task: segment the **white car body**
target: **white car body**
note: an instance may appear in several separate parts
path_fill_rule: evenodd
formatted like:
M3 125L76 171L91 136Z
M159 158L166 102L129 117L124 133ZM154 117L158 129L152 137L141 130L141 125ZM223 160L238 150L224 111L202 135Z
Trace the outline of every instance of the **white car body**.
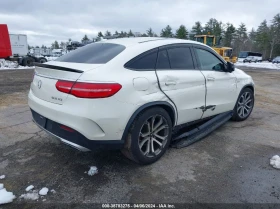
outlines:
M161 105L173 110L173 126L175 126L233 110L239 94L244 86L250 86L252 89L254 85L252 78L241 70L236 68L232 73L209 70L190 69L186 70L154 70L140 71L128 69L124 67L127 62L143 52L163 46L169 46L172 44L189 44L188 47L202 47L206 48L222 60L222 58L209 47L194 41L175 39L149 38L124 38L104 41L92 44L110 43L124 45L125 49L111 60L105 64L91 64L51 61L46 63L40 67L36 67L34 76L28 97L28 103L33 112L35 112L49 120L76 131L82 135L90 142L96 142L107 145L112 144L118 148L122 147L126 136L128 127L133 119L141 109L148 106ZM92 83L117 83L122 86L120 90L111 97L94 99L83 98L79 98L73 95L57 91L56 84L58 80L62 80ZM52 133L69 145L84 151L92 149L92 146L65 138ZM62 67L62 70L47 68L46 65ZM63 71L69 68L78 70L79 72ZM201 107L211 107L206 111L202 111Z

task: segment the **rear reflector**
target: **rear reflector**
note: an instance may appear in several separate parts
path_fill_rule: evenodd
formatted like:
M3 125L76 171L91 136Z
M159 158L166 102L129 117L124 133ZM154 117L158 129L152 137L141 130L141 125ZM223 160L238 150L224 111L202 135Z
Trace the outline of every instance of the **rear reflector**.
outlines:
M75 130L71 128L64 125L60 125L60 128L66 131L71 132L75 132Z
M61 81L57 81L56 86L57 90L66 93L71 94L77 97L82 98L104 98L112 96L118 92L122 87L120 84L116 83L85 83L81 82Z

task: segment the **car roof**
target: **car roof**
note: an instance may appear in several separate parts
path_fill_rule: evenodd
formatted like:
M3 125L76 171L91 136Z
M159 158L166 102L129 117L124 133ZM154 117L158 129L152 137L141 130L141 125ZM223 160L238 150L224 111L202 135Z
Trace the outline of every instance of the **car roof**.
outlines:
M142 45L147 44L155 46L153 47L158 47L164 45L180 43L192 43L197 44L204 45L199 42L188 40L172 38L154 37L134 37L130 38L121 38L105 40L98 42L99 43L111 43L123 45L126 47L129 47L137 45Z

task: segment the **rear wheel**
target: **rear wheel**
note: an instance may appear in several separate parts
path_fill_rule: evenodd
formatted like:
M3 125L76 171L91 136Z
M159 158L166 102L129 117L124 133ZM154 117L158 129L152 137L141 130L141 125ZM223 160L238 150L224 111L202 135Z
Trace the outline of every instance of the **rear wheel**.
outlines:
M125 146L122 152L125 156L134 161L140 164L150 164L156 162L166 151L169 146L171 138L172 130L172 122L168 113L163 109L159 107L155 107L150 109L146 110L138 115L131 126L129 133L127 137Z
M247 119L250 115L253 109L254 105L254 95L252 90L248 88L244 88L246 89L243 89L238 98L237 102L233 111L233 115L232 120L237 121L242 121Z
M34 59L31 57L25 57L24 59L23 57L22 64L24 66L34 66Z

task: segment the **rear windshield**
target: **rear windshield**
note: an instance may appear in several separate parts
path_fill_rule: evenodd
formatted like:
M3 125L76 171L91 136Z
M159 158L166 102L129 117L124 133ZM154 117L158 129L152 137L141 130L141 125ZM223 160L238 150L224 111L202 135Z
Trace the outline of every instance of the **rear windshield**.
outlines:
M66 62L81 63L98 64L102 64L106 63L112 59L120 53L125 49L125 46L117 44L107 43L92 43L94 44L89 44L64 55L55 60L56 61Z

